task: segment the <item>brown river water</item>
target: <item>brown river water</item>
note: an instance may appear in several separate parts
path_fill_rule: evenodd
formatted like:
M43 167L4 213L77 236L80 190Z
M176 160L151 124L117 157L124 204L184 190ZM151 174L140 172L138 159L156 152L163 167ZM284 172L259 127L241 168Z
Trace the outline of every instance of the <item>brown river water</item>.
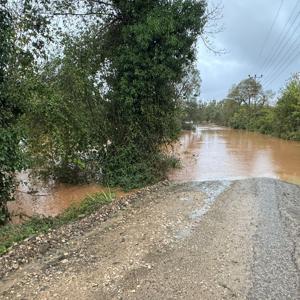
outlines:
M173 147L172 152L181 159L182 168L173 170L169 174L169 179L175 181L237 179L253 177L269 177L276 178L293 183L300 184L300 142L286 141L264 135L214 126L199 126L195 132L183 132L179 141ZM77 186L65 185L58 185L52 188L39 186L32 194L27 173L19 174L21 180L16 195L17 200L9 203L9 209L13 216L13 223L21 222L20 214L26 217L36 214L47 216L54 216L62 212L71 205L78 203L87 195L105 190L101 185L81 185ZM115 190L117 195L123 195L123 191Z

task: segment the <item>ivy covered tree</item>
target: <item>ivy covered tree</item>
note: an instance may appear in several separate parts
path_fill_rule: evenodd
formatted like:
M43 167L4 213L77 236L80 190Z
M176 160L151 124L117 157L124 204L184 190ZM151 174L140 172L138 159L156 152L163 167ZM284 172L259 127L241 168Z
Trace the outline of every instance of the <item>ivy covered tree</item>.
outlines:
M181 82L185 74L185 69L195 61L195 46L197 39L202 33L206 21L205 16L206 5L205 1L166 1L151 0L145 1L137 0L135 1L112 1L114 9L118 14L118 21L111 26L105 36L105 46L108 51L106 55L110 63L106 79L110 88L107 94L107 112L109 127L109 138L111 142L108 148L104 162L104 175L107 181L116 184L127 185L126 180L130 180L132 187L150 182L159 179L164 175L164 170L160 168L164 163L160 149L162 144L171 142L176 138L179 131L179 127L177 115L180 105L176 97L176 85Z
M6 202L12 198L13 180L14 172L20 168L20 157L18 132L15 125L17 120L21 113L21 109L19 105L11 94L9 84L9 77L13 52L13 41L14 35L11 16L7 7L7 1L1 0L0 5L0 224L4 223L8 215L6 206Z
M178 87L195 59L196 41L203 32L206 21L206 1L184 0L170 1L166 0L102 1L70 1L53 0L49 6L49 1L31 2L37 11L51 22L52 18L60 18L66 24L75 18L80 25L68 44L63 39L65 50L62 59L48 78L46 90L51 86L51 106L61 107L50 116L43 117L42 106L48 101L32 101L42 105L33 107L34 124L28 127L38 128L39 119L46 131L48 144L56 147L53 162L57 164L61 173L67 168L75 164L82 169L86 167L85 158L90 154L89 149L94 149L97 154L95 164L101 165L102 181L112 185L120 185L128 188L135 187L159 180L164 176L169 161L162 152L163 144L172 142L178 135L180 128L181 101L178 96ZM73 178L68 170L65 177ZM63 115L63 121L60 121L62 111L66 111ZM32 99L42 99L39 95ZM50 133L49 128L56 128ZM49 124L44 123L49 119ZM45 69L41 73L45 75Z

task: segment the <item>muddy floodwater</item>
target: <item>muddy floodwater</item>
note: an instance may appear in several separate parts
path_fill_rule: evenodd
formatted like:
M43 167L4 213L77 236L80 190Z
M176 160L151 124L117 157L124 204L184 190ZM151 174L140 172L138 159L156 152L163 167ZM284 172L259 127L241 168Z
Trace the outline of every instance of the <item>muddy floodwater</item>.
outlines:
M228 179L238 179L256 177L267 177L280 179L292 183L300 184L300 142L287 141L256 133L249 132L214 126L203 126L197 128L196 132L184 132L181 137L179 142L174 146L174 154L180 157L182 162L182 168L178 170L173 170L169 175L169 179L178 181Z
M28 172L24 172L18 175L19 183L15 197L17 201L8 202L8 206L12 220L12 223L21 223L25 220L34 215L47 216L45 217L55 216L61 213L71 206L79 204L85 197L98 193L113 193L117 196L122 196L129 193L126 193L120 189L111 189L97 184L75 185L64 184L50 185L47 186L40 182L34 181L28 176Z
M179 141L173 147L172 152L181 159L182 168L171 171L168 176L170 180L179 181L198 181L224 179L237 179L255 177L267 177L276 178L293 183L300 184L300 142L286 141L264 135L214 126L199 126L195 132L183 132ZM71 205L78 203L87 195L106 190L101 185L81 185L77 186L65 185L59 185L52 187L32 186L26 173L20 175L20 183L16 195L17 201L9 202L9 209L13 217L13 222L17 223L35 214L47 216L54 216L62 212ZM117 191L117 195L123 195L122 191Z

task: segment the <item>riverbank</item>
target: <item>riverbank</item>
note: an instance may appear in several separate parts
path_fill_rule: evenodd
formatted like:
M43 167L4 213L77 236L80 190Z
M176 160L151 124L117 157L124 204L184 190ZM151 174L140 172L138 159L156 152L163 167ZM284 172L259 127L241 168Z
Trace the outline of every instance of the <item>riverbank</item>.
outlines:
M0 255L4 254L9 250L11 246L23 240L39 234L46 233L50 230L54 230L64 225L82 218L90 214L106 205L110 204L114 199L115 195L108 191L109 192L94 193L96 194L89 195L82 199L81 204L73 205L66 209L63 213L58 215L54 217L37 216L33 216L22 224L10 224L4 225L0 227Z
M17 269L24 264L28 263L32 258L44 255L47 251L60 246L64 244L66 240L72 237L78 237L92 227L105 221L114 214L127 207L133 202L150 192L168 184L167 181L165 181L153 186L144 188L124 196L116 197L110 194L98 194L97 198L84 200L81 205L72 207L59 216L52 218L35 218L23 224L17 225L8 225L0 228L0 278L2 278L6 273Z
M300 186L290 184L272 179L261 178L232 181L216 181L161 184L134 196L128 205L130 209L114 211L106 222L97 220L98 213L74 223L70 235L66 236L63 232L69 232L69 225L50 234L60 241L42 254L29 256L30 263L21 264L15 269L8 269L2 262L13 259L13 255L0 258L1 269L5 269L0 286L0 299L10 299L19 297L27 299L126 299L232 299L299 299L299 239L297 235L300 217L299 212ZM18 249L27 248L38 243L38 237L19 246Z

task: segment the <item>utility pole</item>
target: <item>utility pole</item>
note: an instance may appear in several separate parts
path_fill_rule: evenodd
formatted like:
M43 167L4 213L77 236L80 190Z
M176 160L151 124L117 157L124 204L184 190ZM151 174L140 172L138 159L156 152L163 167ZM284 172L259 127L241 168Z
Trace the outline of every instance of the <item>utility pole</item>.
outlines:
M261 83L258 81L263 78L263 76L262 74L259 76L255 74L254 76L248 75L249 79L250 79L254 80L255 84L252 88L252 92L250 89L249 92L251 96L249 96L249 107L250 109L251 98L255 98L257 93L258 93L259 87L261 87ZM256 100L254 100L254 105L256 109Z
M256 81L264 77L262 76L264 75L257 76L256 73L254 76L248 75L248 76L250 79L254 79Z
M255 74L254 76L248 75L249 79L253 79L255 82L257 87L258 83L260 84L262 84L258 81L263 78L263 75L258 76L258 75Z

